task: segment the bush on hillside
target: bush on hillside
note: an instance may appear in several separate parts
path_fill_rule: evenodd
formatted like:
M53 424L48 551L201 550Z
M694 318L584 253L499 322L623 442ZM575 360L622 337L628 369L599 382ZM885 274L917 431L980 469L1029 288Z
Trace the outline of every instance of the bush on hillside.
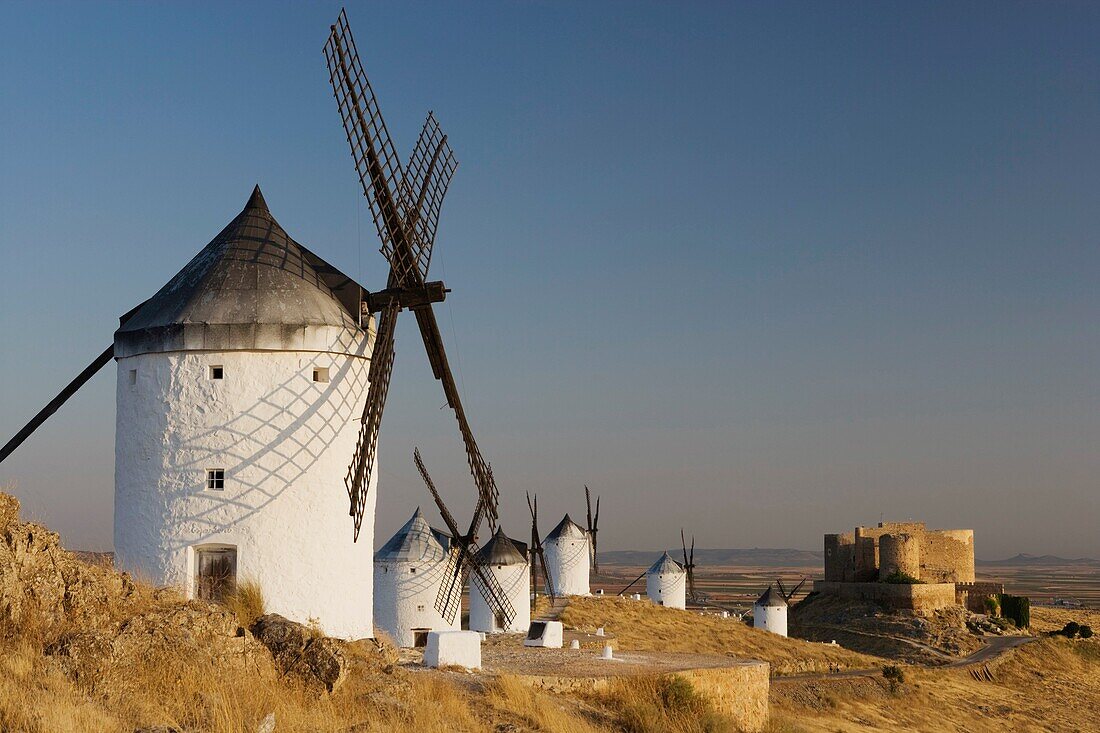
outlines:
M1075 638L1078 634L1080 630L1080 626L1076 621L1071 621L1066 623L1061 632L1062 635L1068 638Z
M1091 638L1093 636L1093 632L1090 626L1086 625L1080 625L1078 633L1080 638L1085 639Z
M923 581L899 570L895 570L894 572L882 579L882 582L892 584L923 584Z

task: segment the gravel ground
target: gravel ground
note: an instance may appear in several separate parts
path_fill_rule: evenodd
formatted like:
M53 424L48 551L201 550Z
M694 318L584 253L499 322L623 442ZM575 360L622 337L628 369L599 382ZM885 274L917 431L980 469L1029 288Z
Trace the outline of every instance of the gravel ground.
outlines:
M611 635L603 637L566 631L563 649L535 648L523 646L524 635L518 634L504 634L488 635L482 646L483 673L496 674L503 673L559 677L605 677L674 672L688 669L715 668L735 666L746 661L730 656L657 652L649 651L615 652L614 660L603 660L601 656L604 643L616 644ZM422 660L422 649L401 650L400 663L404 665L419 665ZM568 649L570 642L573 638L580 640L582 648L577 650Z

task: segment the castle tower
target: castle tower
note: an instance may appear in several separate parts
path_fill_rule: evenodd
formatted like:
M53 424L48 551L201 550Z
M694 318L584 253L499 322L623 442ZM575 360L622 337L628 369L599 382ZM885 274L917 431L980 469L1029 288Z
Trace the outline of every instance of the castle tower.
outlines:
M753 609L753 627L787 637L788 603L781 593L777 592L770 586L754 604Z
M687 574L683 566L672 558L665 552L646 572L646 586L648 599L657 604L673 608L686 609L686 596Z
M921 567L920 538L911 534L904 533L900 534L887 534L879 537L879 545L880 581L896 574L904 575L919 580L921 576Z
M504 534L503 529L498 527L497 533L478 552L477 561L487 572L495 576L516 614L511 623L504 625L504 619L498 617L481 592L477 583L471 581L470 588L469 626L470 630L492 633L505 632L527 632L530 625L531 610L530 573L526 544L510 539Z
M290 238L273 218L257 186L243 211L115 333L114 354L117 364L117 396L114 547L118 566L156 584L180 587L188 597L220 599L243 579L260 584L269 610L304 623L314 618L327 634L351 638L372 636L372 575L364 570L371 558L376 487L371 485L360 540L353 544L344 477L355 449L374 333L360 326L358 285Z
M374 621L377 628L385 632L402 648L426 644L427 631L460 629L461 615L457 614L450 624L436 611L435 602L446 570L450 539L430 527L421 510L417 508L412 517L374 555Z
M589 538L587 530L574 522L567 513L563 519L547 536L544 541L544 550L548 571L553 579L554 591L559 595L588 595L590 591L590 561Z

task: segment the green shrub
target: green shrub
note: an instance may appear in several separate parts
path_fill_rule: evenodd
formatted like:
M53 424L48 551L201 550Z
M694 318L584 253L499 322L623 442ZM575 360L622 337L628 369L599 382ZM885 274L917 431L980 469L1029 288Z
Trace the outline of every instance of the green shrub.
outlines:
M985 599L984 605L988 616L996 616L1000 615L1001 609L1001 604L996 596L990 596Z
M1076 621L1071 621L1066 623L1061 632L1062 635L1068 638L1075 638L1078 634L1080 630L1080 626Z
M883 667L883 677L889 680L893 680L899 683L904 683L904 673L901 667L896 665L887 665Z
M1000 594L998 598L1001 609L1002 616L1012 621L1016 627L1023 629L1030 627L1030 601L1028 597L1024 596L1017 596L1006 594Z
M899 570L897 570L884 578L883 578L881 582L893 584L923 584L923 581Z
M1086 625L1080 625L1078 633L1080 638L1085 639L1091 638L1093 636L1093 632L1090 626Z

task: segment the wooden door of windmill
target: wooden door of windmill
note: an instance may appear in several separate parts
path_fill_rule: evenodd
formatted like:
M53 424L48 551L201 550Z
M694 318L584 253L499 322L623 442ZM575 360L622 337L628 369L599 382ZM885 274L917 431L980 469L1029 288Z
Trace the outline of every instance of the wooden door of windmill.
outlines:
M236 550L232 548L196 549L197 568L195 586L195 599L214 601L222 601L236 588Z

